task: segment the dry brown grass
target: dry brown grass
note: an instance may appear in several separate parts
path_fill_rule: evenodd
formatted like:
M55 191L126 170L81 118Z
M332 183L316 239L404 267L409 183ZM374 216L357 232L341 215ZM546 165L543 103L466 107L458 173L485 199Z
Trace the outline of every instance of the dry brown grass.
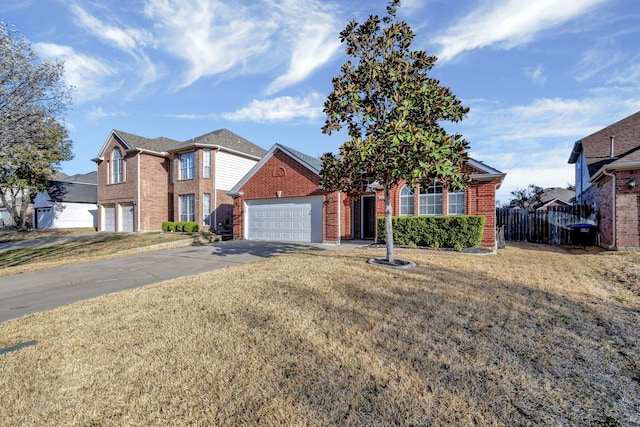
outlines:
M0 251L0 277L16 274L91 261L117 256L121 256L121 252L126 250L179 240L189 239L190 235L183 233L92 233L91 230L79 229L75 230L40 230L23 233L0 234L0 242L40 239L52 237L65 237L78 238L77 234L82 234L81 238L64 243L58 243L50 245Z
M636 254L600 254L574 255L537 246L511 246L493 257L399 249L396 255L417 262L416 268L402 272L365 264L367 258L383 254L378 250L301 252L94 299L49 312L0 324L0 348L26 342L34 345L0 355L0 425L79 425L102 426L145 425L570 425L640 425L640 296L627 279L640 271Z

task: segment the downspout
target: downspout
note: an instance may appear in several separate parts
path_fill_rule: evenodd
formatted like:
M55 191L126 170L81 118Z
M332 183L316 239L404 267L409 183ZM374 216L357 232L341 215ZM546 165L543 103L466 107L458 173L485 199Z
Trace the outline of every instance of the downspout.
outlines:
M217 154L221 148L218 145L215 149L211 150L214 157L213 162L210 157L210 175L213 181L213 216L210 226L210 231L213 225L213 230L217 230L217 224L218 226L217 217L217 181L215 175L217 173ZM212 167L215 165L216 167Z
M615 174L607 172L606 170L603 170L603 174L612 178L613 191L612 204L612 227L613 229L612 244L605 249L611 250L616 250L617 240L616 205L617 205L616 188L616 178Z
M140 188L141 182L140 174L141 168L140 164L141 160L141 154L142 153L138 152L137 157L138 157L137 166L137 197L136 206L134 210L136 216L134 224L137 226L134 232L139 232L140 228L140 212L141 208L140 207L141 203L140 196L141 192Z
M338 238L337 242L339 246L341 243L341 207L340 209L341 201L341 193L342 192L338 191L337 196L338 206L337 206L338 226Z

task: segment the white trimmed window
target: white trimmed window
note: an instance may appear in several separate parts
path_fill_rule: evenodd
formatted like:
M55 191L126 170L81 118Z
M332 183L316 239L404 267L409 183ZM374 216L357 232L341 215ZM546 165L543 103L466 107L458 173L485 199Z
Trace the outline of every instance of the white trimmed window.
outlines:
M194 194L189 194L187 195L182 195L179 197L180 205L180 221L191 222L195 221L195 199Z
M413 188L408 187L410 186L405 185L401 190L400 195L400 216L414 216L414 192Z
M463 191L461 192L448 192L448 215L465 215L465 192Z
M111 183L115 184L116 183L123 183L123 164L122 153L119 147L115 147L112 153L112 159L111 164L112 172Z
M211 150L207 149L203 150L203 177L206 178L210 178L211 162Z
M421 185L419 190L419 215L423 216L432 215L443 215L443 188L442 184L438 183L434 180L427 185Z
M210 194L203 194L203 224L209 226L211 225L211 198Z
M180 179L194 179L194 152L181 153L179 157L180 165Z

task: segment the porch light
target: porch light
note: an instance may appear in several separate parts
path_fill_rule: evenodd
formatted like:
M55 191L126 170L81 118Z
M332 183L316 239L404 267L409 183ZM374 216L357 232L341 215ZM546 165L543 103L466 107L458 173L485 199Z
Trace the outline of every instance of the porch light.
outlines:
M281 197L282 193L282 192L283 191L280 190L276 191L276 197L279 198Z
M634 178L632 178L628 183L628 188L631 189L635 187L636 183Z

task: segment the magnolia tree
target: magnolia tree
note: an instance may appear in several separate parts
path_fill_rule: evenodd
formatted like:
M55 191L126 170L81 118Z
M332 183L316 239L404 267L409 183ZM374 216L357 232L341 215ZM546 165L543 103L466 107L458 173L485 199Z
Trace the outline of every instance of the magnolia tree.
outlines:
M346 45L346 53L351 59L342 66L340 76L333 78L333 89L324 104L324 111L327 117L322 132L330 135L346 126L350 138L339 148L339 155L328 153L322 154L321 185L329 191L343 191L355 197L359 196L367 186L375 183L384 189L385 236L388 262L395 265L390 190L401 181L407 180L411 185L434 178L455 191L467 186L468 177L462 170L467 158L468 142L459 135L447 133L441 125L442 121L459 122L468 111L448 88L441 86L439 81L427 75L438 59L423 52L410 50L415 34L406 22L397 20L396 13L401 0L392 0L387 7L387 15L381 20L374 14L363 24L353 21L340 33L341 42Z
M45 189L49 180L54 176L61 162L72 158L71 143L67 138L67 131L61 120L70 103L70 88L63 83L64 65L40 59L22 35L3 20L0 24L0 200L10 213L18 229L26 229L26 212L36 194Z

